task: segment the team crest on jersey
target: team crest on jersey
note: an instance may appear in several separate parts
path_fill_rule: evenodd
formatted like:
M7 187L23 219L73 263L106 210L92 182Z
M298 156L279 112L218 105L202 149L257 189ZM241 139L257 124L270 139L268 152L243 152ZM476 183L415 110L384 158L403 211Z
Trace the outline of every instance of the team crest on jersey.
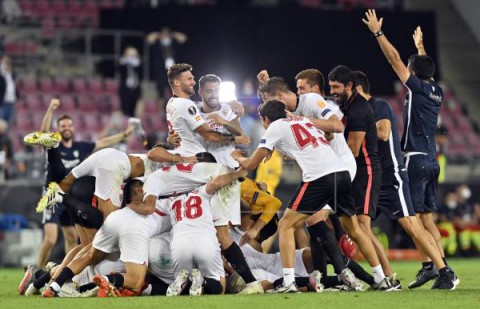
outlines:
M202 119L201 116L197 116L194 118L196 121L200 121Z
M318 99L317 104L319 108L323 108L327 105L326 104L323 100L319 100Z
M188 108L188 112L192 115L196 115L197 114L197 110L195 106L191 106Z
M78 158L79 156L79 151L78 150L74 150L73 154L75 158Z

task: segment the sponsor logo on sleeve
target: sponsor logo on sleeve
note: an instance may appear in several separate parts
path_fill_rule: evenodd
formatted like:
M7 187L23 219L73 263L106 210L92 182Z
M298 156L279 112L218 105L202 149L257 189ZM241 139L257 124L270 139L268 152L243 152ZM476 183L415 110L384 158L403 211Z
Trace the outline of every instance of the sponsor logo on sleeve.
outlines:
M261 144L265 144L266 143L266 139L261 139L259 143Z
M332 111L329 109L325 109L321 114L322 117L324 117L330 112Z
M196 107L194 106L190 106L188 109L189 114L194 115L196 115L198 113Z

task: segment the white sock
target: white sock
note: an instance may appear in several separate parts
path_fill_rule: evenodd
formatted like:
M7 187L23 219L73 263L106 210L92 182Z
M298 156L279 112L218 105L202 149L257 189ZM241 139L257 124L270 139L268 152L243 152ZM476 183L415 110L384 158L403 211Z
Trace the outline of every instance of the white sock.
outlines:
M381 266L382 265L378 265L374 267L372 267L372 269L375 283L380 283L385 277L383 270Z
M58 203L62 203L63 201L63 195L61 194L65 194L64 193L60 191L56 193L55 200Z
M283 285L286 287L293 283L295 279L295 277L294 268L283 268L283 272L284 280Z
M57 282L54 282L50 284L50 288L51 288L56 292L58 293L59 292L61 288L58 284Z
M152 287L152 286L150 283L142 292L142 296L147 296L151 295Z

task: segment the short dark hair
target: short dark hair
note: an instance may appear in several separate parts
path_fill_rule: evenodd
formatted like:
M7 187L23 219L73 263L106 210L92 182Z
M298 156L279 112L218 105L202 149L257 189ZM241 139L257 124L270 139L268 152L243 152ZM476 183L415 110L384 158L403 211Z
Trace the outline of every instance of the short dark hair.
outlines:
M286 118L285 104L283 102L276 100L269 100L259 106L259 113L262 118L264 117L268 117L271 122L275 121L279 119Z
M207 152L200 152L195 155L197 159L198 162L211 163L217 163L216 159L215 158L211 153Z
M283 78L279 77L271 77L266 83L262 84L259 88L259 92L271 95L275 95L279 92L286 92L291 91L291 89L288 84Z
M202 89L206 83L210 82L213 83L221 83L221 78L213 74L208 74L203 76L199 79L199 88Z
M123 199L121 207L123 208L124 207L129 204L132 200L132 196L134 195L134 190L139 186L143 186L143 182L137 179L130 179L125 182L123 189Z
M175 79L181 74L184 72L190 71L192 70L192 66L190 64L182 63L177 63L179 64L174 64L169 67L167 72L167 76L169 84L172 85L174 80Z
M355 84L352 70L348 67L344 65L339 65L332 69L328 75L329 82L330 81L336 81L341 83L345 85L345 86L350 82L352 82L354 88Z
M65 114L63 115L57 119L57 127L61 121L67 119L73 121L73 118L69 115Z
M354 82L356 86L361 86L363 90L366 94L370 94L370 84L367 75L361 71L353 71L354 81Z
M434 76L436 68L434 60L430 57L426 55L422 55L414 54L408 60L409 68L419 79L424 80L429 80Z
M316 85L320 88L320 91L323 91L325 85L325 81L324 76L319 70L315 69L307 69L300 72L295 76L295 80L304 79L306 79L308 84L312 87Z

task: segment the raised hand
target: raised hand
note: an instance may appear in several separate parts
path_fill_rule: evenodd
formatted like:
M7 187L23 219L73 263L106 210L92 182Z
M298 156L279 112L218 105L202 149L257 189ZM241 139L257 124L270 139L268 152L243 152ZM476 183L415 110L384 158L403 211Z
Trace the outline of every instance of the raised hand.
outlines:
M365 13L366 19L362 19L362 22L367 25L371 32L374 34L381 30L383 22L383 18L378 19L376 15L376 13L374 9L370 9Z

